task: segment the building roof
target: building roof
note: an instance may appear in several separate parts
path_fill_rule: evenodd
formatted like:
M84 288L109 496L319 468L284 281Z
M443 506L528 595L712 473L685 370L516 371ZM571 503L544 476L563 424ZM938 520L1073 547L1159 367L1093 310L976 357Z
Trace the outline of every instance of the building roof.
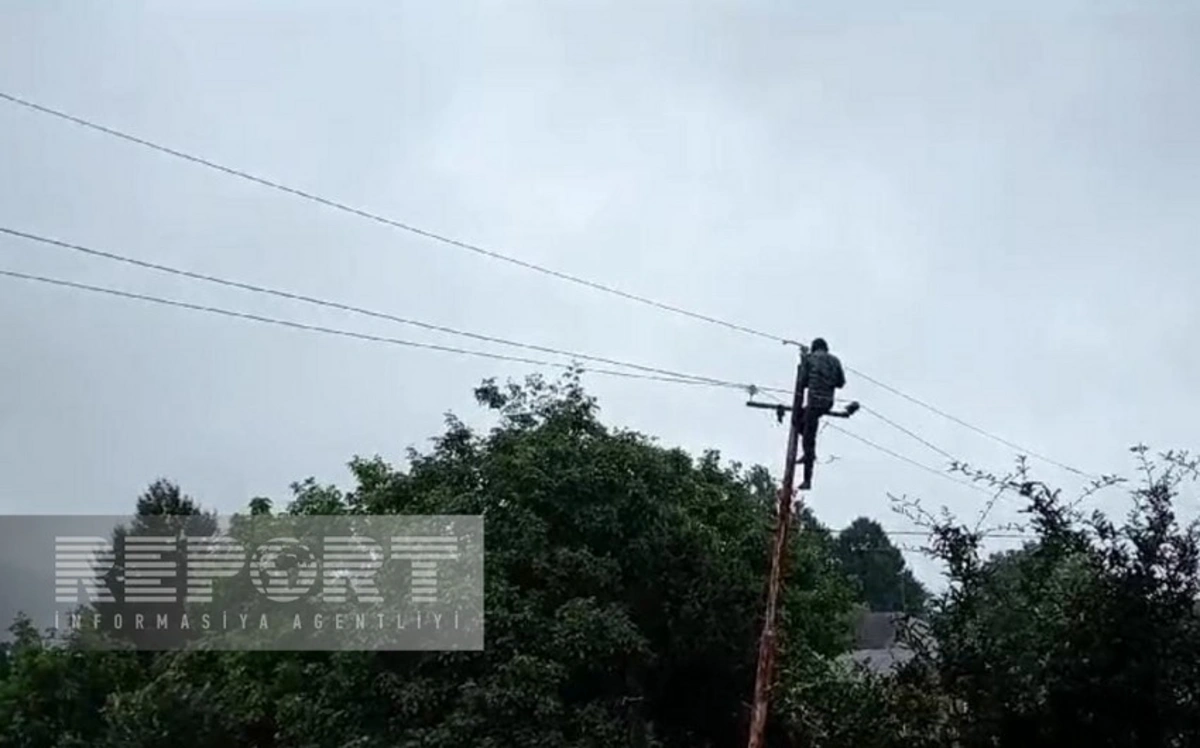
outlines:
M913 649L901 639L907 624L920 624L919 620L902 613L892 612L874 612L868 611L861 614L854 623L854 648L840 659L847 663L860 665L875 673L882 674L893 672L915 656Z
M877 674L886 674L894 672L909 661L915 656L911 649L901 646L883 649L861 649L853 651L843 657L844 661L864 667L871 672Z
M899 628L907 618L906 614L889 612L866 612L859 617L855 624L855 649L886 649L896 644Z

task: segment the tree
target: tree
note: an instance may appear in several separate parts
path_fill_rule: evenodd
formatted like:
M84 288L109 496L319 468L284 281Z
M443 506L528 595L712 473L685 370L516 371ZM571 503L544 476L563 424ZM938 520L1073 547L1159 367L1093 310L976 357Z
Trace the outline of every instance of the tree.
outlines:
M734 746L744 739L776 487L769 472L658 446L645 436L604 426L596 404L570 375L561 382L483 383L476 397L500 417L490 432L478 433L452 415L428 452L413 451L402 468L376 458L352 460L353 488L344 490L309 479L297 482L285 511L294 514L481 513L488 537L486 592L488 639L484 652L96 652L77 640L54 645L22 620L0 659L0 746L324 746L435 748L460 746ZM932 532L927 551L944 563L949 586L926 604L931 644L893 677L851 671L836 660L848 643L846 622L859 591L882 606L913 598L902 585L906 572L878 525L862 519L836 539L809 511L799 512L781 613L780 665L769 732L770 744L851 748L1024 745L1187 746L1200 731L1200 614L1200 532L1175 518L1173 504L1183 480L1200 478L1200 462L1178 452L1152 459L1137 449L1144 484L1132 491L1134 509L1123 522L1081 513L1047 485L1031 479L1023 462L1012 476L970 475L1027 502L1032 537L1021 550L989 557L983 552L986 530L925 514L917 502L900 505ZM204 523L176 490L158 483L143 511L174 507L171 521ZM873 565L850 566L862 547L885 548ZM270 500L254 499L250 514L271 514ZM1120 482L1108 477L1092 487L1098 491Z
M154 657L130 680L62 667L45 677L8 679L14 709L43 702L62 689L100 694L88 715L48 722L42 736L82 729L95 745L399 746L405 748L479 746L655 747L732 745L745 739L746 697L752 685L776 485L766 470L724 463L714 451L696 457L657 445L644 435L605 426L574 373L555 383L532 377L522 384L484 383L476 392L479 402L499 416L499 424L480 434L452 415L428 452L411 451L402 469L375 457L352 460L353 487L348 492L310 479L295 483L287 513L482 514L487 535L485 652L167 652ZM832 553L832 539L809 512L798 517L804 540L790 548L790 577L781 612L785 628L781 668L794 673L844 650L853 594ZM785 716L774 715L773 745L786 745ZM55 664L98 653L47 654ZM251 512L270 513L270 501L254 500Z
M9 629L12 635L0 684L0 746L16 748L81 748L96 744L95 739L107 730L104 708L110 695L129 688L137 688L141 680L138 661L127 652L85 652L72 648L51 647L27 618L19 617Z
M156 650L178 646L180 633L176 631L160 631L153 627L139 630L132 624L138 614L151 621L161 613L177 619L184 610L183 591L178 582L183 572L184 553L167 551L158 555L162 562L175 564L177 577L159 580L165 587L176 587L176 601L168 603L131 603L126 601L128 569L119 561L105 574L105 583L118 599L113 603L95 603L92 607L103 616L102 635L126 641L141 649ZM173 538L182 543L182 538L189 536L211 536L220 529L214 512L205 512L197 502L183 493L178 485L162 477L151 483L136 502L136 512L127 526L118 526L113 533L113 548L123 548L127 538L152 536ZM120 629L114 628L114 616L118 612L124 620Z
M955 705L955 734L965 744L1142 746L1190 744L1200 727L1200 665L1195 656L1200 639L1198 559L1200 552L1196 525L1179 523L1172 508L1180 482L1200 475L1198 463L1184 453L1168 452L1153 460L1142 446L1136 450L1145 481L1131 492L1134 507L1121 525L1098 512L1086 517L1061 499L1060 492L1030 478L1023 462L1014 475L1000 479L980 473L975 476L1026 499L1035 537L1023 550L988 560L980 555L981 533L947 522L934 523L934 551L948 566L951 588L937 603L932 621L938 652L924 661L934 682ZM1112 476L1096 482L1095 490L1121 482Z
M878 523L865 517L860 517L838 534L834 547L834 553L844 569L855 581L859 588L861 597L871 611L917 614L924 610L929 594L908 568L904 558Z

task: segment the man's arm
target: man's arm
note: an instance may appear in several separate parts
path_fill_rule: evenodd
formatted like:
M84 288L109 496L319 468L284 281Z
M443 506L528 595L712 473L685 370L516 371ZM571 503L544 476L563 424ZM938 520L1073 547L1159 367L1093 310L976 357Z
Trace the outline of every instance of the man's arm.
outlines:
M840 388L844 387L846 383L843 368L840 362L840 360L835 357L833 358L835 378L835 388Z

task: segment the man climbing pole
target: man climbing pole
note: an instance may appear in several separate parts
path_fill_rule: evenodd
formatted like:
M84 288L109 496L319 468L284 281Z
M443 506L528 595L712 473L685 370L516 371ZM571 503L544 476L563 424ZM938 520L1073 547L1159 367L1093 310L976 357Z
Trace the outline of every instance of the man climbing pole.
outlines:
M811 352L801 345L801 360L796 369L796 382L792 395L792 404L756 402L752 399L745 404L751 407L773 410L781 423L786 413L791 412L783 480L778 497L779 501L775 530L770 552L770 569L751 709L747 748L764 748L767 714L774 677L774 663L776 654L778 615L778 603L782 592L789 528L793 523L795 496L795 467L801 463L805 464L803 489L809 489L811 485L816 436L821 416L851 418L859 409L858 402L851 402L841 411L832 410L835 391L845 385L843 369L837 358L829 354L827 342L819 338L813 341ZM804 458L796 458L803 440ZM804 390L808 388L808 407L804 405Z
M807 403L800 412L801 439L803 454L800 460L804 469L803 478L799 490L810 490L814 463L816 455L815 444L820 418L830 412L835 400L835 391L845 386L845 378L842 366L838 358L830 353L827 342L822 338L816 338L802 361L799 385L808 391Z

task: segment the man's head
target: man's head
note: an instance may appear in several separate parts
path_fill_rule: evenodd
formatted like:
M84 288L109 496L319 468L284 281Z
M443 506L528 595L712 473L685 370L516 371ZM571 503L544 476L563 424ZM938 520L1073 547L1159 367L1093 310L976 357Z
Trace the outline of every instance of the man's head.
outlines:
M817 338L812 341L811 350L815 352L817 351L826 352L829 350L827 342L822 338Z

